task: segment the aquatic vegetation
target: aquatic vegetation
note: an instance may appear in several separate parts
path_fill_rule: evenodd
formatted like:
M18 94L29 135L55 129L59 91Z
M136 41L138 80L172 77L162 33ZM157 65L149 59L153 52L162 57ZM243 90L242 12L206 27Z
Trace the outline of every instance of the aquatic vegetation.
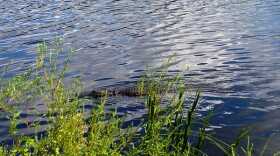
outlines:
M38 55L36 59L36 66L31 68L26 72L7 80L2 79L8 70L8 67L4 69L0 79L0 117L8 120L10 125L9 134L6 138L12 140L11 145L4 141L0 150L0 155L207 155L212 153L207 150L206 144L211 144L218 148L224 155L237 155L241 152L246 155L252 155L253 147L248 136L248 146L244 148L237 147L247 135L248 129L243 130L236 138L232 144L225 143L214 137L211 132L206 131L211 119L212 111L207 116L198 118L195 113L201 94L199 88L187 108L185 105L186 101L186 95L190 91L187 87L187 83L182 76L187 70L175 76L168 76L168 68L172 59L170 59L159 68L161 72L157 70L147 70L138 83L139 94L145 87L149 86L142 98L147 110L147 118L143 118L136 126L132 121L128 127L124 128L125 117L117 117L117 111L106 111L104 107L106 104L106 96L100 99L101 103L93 103L94 106L90 114L85 114L83 107L86 99L80 99L77 93L82 91L77 88L82 85L78 79L73 82L71 86L67 86L62 82L69 67L69 63L75 50L71 50L67 58L65 58L64 65L60 67L57 66L57 59L62 51L63 40L56 39L49 49L45 42L37 47ZM29 110L30 105L34 100L40 98L44 100L43 104L47 109L42 115L36 110ZM30 135L20 134L18 126L24 124L28 128L35 131ZM30 114L38 114L37 118L32 121L26 121L22 116L22 112L27 110L29 115ZM48 123L47 129L39 124L45 118ZM168 93L171 88L177 88L172 94ZM23 105L26 110L21 109ZM263 150L267 147L267 143Z

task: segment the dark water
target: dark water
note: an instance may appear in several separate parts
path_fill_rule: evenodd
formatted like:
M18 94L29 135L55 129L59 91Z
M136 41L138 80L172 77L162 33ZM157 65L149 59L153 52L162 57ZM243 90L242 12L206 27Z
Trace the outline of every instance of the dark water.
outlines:
M250 135L255 136L255 152L259 152L264 144L264 139L276 132L267 150L268 155L274 152L280 151L280 120L279 116L280 108L280 0L196 0L150 1L146 0L130 1L105 0L101 1L71 0L62 2L58 0L30 1L12 1L0 0L0 70L11 60L15 60L9 69L14 75L24 70L35 63L36 45L46 38L47 42L51 42L55 36L65 36L66 47L77 47L78 51L73 58L72 67L67 78L69 81L82 70L84 74L82 79L86 84L86 91L94 88L111 86L115 87L124 86L136 82L145 69L147 64L154 66L160 65L176 52L170 71L175 74L190 66L190 71L186 73L186 78L190 78L190 83L196 85L200 84L203 88L201 104L199 108L200 113L212 109L218 114L212 118L213 128L217 130L217 135L229 140L244 127L251 126L252 130ZM121 111L137 112L133 117L142 117L145 108L139 99L121 97L110 99L108 108L118 106ZM7 121L2 120L0 134L4 135L7 131ZM34 105L34 109L43 110L42 105ZM29 131L23 128L22 131Z

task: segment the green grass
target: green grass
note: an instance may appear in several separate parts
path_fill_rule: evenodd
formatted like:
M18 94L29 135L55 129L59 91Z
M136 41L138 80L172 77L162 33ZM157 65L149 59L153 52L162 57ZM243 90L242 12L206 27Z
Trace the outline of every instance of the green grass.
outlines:
M93 103L94 106L89 115L85 113L83 106L85 103L85 99L78 99L77 92L83 91L78 88L82 85L78 79L74 80L71 86L67 86L63 83L64 77L67 72L71 58L75 50L71 50L68 56L64 61L64 66L57 67L57 60L63 50L63 40L55 39L54 43L48 47L45 42L37 47L38 54L36 60L36 66L31 68L26 72L13 77L8 80L3 79L8 70L8 65L3 71L0 78L0 117L8 120L10 125L8 138L12 138L12 146L2 142L2 148L0 148L0 155L207 155L212 153L205 153L207 150L206 142L214 145L222 152L226 155L236 155L241 154L251 156L254 147L247 136L249 129L244 129L235 139L232 144L227 144L214 137L206 131L213 113L210 111L208 116L198 118L195 113L201 94L200 89L197 90L189 107L185 107L187 94L189 95L190 91L186 86L187 82L182 77L187 70L175 76L168 76L168 68L170 64L170 59L159 68L161 72L157 70L147 70L138 83L138 88L140 92L144 86L149 86L148 95L142 97L143 101L147 109L147 118L143 118L138 126L132 124L125 129L123 128L125 117L121 118L117 117L117 111L108 112L104 108L106 104L106 97L101 98L101 103L97 104ZM43 115L35 110L30 111L29 109L34 99L43 99L46 110ZM30 114L38 113L38 118L30 122L21 117L23 105ZM29 136L20 133L16 126L20 124L24 124L29 128L34 128L33 135ZM248 139L247 147L240 147L238 146L246 136ZM42 127L39 122L45 118L49 123L47 128ZM269 142L269 138L260 154L262 156ZM171 95L166 93L175 88L175 91ZM40 135L39 131L46 131L44 135ZM166 103L166 99L170 99Z

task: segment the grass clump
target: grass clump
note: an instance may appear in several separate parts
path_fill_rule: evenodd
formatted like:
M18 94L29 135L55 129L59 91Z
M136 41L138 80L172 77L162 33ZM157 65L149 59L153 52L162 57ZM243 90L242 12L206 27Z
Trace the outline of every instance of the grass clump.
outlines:
M125 117L119 118L116 111L111 112L105 111L106 97L102 98L100 104L92 104L95 106L88 115L83 108L85 100L79 99L76 93L82 91L78 89L81 84L78 79L74 80L72 86L65 86L63 81L69 67L69 63L75 50L70 51L64 61L64 65L58 66L57 60L60 55L64 53L63 46L63 40L55 39L54 43L49 48L45 42L38 46L38 54L36 60L36 65L25 72L6 81L3 78L8 71L8 67L3 70L0 79L0 115L1 119L9 121L9 134L5 140L12 140L12 143L2 142L2 148L0 148L0 155L207 155L204 143L212 143L217 147L226 155L238 155L237 151L238 145L247 134L247 129L241 132L233 143L229 145L215 138L210 134L206 133L206 129L209 124L212 113L205 117L199 118L195 115L195 110L199 102L200 96L200 90L197 90L188 108L186 105L186 96L189 92L186 86L186 81L182 80L182 76L184 72L174 76L168 76L168 68L170 65L170 59L161 66L161 73L157 70L145 73L138 83L139 92L143 91L144 87L148 87L148 92L147 96L143 96L143 102L147 108L147 118L143 118L138 126L132 124L124 129ZM46 108L45 112L41 113L36 110L30 110L31 104L37 99L43 99L43 103ZM34 132L30 135L20 134L18 125L24 125ZM242 148L243 153L247 155L251 155L253 147L248 137L248 144L247 148ZM23 117L23 111L29 115L37 114L36 119L29 121ZM42 127L40 123L45 119L48 124L47 128ZM173 95L165 94L173 89Z

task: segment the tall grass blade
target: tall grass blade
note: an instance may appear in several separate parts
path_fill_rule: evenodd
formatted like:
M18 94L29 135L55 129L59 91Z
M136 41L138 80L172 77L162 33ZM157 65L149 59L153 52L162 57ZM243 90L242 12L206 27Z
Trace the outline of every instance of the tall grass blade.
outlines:
M248 156L252 156L252 153L254 145L253 142L251 145L250 141L250 137L248 135L247 138L247 146L246 151L242 146L241 148L244 153Z
M265 144L260 154L260 156L263 156L264 153L273 135L274 137L275 133L273 133L268 139Z
M205 135L205 130L207 126L209 123L210 119L212 115L212 110L207 116L203 123L202 127L200 128L198 141L195 152L194 151L194 155L197 155L199 151L200 150L202 149L202 145L204 142L206 136Z
M210 142L211 140L211 143L215 145L215 146L219 148L223 151L225 155L230 156L231 154L231 153L228 149L228 147L226 147L223 145L224 143L218 140L217 142L216 139L217 138L213 138L210 136L207 138ZM220 142L222 143L219 143Z
M193 119L193 115L194 111L198 104L200 97L200 90L199 88L196 94L195 99L190 110L188 112L186 122L184 135L182 151L181 150L182 154L184 150L185 151L187 144L188 139L190 135L190 132L191 128L190 130L192 119Z
M248 134L249 130L249 128L246 128L244 129L239 133L234 141L230 146L228 150L230 152L235 153L236 148L242 140L243 138L244 140L244 137Z

